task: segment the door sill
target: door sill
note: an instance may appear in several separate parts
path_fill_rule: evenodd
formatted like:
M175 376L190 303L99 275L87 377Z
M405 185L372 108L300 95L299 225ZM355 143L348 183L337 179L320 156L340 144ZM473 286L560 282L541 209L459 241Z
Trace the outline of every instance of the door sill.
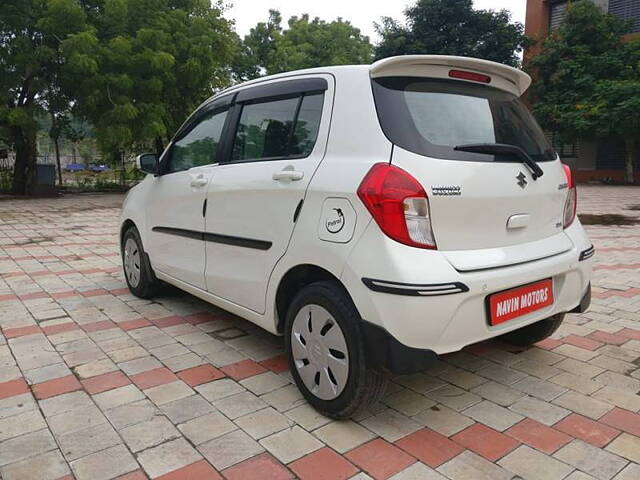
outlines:
M269 319L266 315L260 314L252 310L229 301L215 295L205 290L199 288L160 271L156 271L156 277L215 306L223 309L253 323L274 334L278 334L276 327L276 323L273 319Z

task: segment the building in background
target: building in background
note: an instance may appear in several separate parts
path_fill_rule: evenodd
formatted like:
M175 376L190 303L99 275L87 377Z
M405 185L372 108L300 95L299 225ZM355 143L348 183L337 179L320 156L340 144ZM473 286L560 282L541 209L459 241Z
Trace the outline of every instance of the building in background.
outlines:
M562 159L567 163L572 166L579 181L610 179L620 181L624 179L625 147L623 141L614 139L597 141L589 140L577 140L574 144L564 145L555 141L553 133L548 133L549 137ZM536 45L525 52L524 59L525 63L539 52L541 41L551 32L560 25L565 17L570 0L527 0L527 5L525 27L525 34L537 41ZM640 37L640 0L591 0L607 12L634 22L631 33L624 37L630 39ZM636 159L639 167L640 159Z

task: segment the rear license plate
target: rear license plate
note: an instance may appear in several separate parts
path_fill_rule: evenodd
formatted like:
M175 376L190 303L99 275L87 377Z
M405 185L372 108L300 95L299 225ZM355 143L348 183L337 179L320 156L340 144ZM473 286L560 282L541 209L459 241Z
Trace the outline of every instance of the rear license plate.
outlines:
M490 320L490 325L497 325L515 318L546 307L553 304L554 300L552 279L546 279L541 281L519 287L494 294L489 296Z

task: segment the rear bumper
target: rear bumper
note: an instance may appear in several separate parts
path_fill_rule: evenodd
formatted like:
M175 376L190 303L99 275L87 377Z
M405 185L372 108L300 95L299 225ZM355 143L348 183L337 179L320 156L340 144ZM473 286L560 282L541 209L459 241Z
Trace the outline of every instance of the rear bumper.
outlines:
M424 370L434 363L437 359L437 354L431 350L414 348L405 345L398 341L388 332L383 328L377 325L364 321L362 324L362 330L364 337L364 342L367 361L369 365L377 369L389 370L394 373L401 374L406 374L413 373Z
M570 312L572 313L583 313L587 311L591 303L591 283L589 283L587 289L582 298L579 305Z
M469 272L458 272L441 252L411 248L394 242L380 233L376 224L372 222L349 258L342 277L363 319L387 332L394 340L406 347L439 354L457 351L467 345L498 336L557 314L576 310L583 311L589 306L592 257L580 259L581 253L589 249L591 245L581 225L577 221L565 231L574 246L569 251L546 258L512 266ZM552 278L555 301L552 305L496 326L489 325L486 301L488 295L546 278ZM385 252L372 260L370 252ZM370 288L372 280L378 282L378 290Z

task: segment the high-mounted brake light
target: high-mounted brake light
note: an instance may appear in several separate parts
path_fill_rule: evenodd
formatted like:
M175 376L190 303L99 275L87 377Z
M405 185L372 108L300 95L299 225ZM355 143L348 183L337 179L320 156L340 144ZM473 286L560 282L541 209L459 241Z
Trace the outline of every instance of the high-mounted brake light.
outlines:
M565 203L563 215L563 224L564 228L569 227L573 222L576 216L577 206L577 190L571 170L569 166L565 164L562 164L568 189L567 197Z
M487 75L467 71L459 70L450 70L449 75L450 78L454 78L459 79L472 81L489 84L491 81L491 77Z
M429 204L426 192L417 180L404 170L387 163L378 163L373 166L361 183L357 191L359 197L383 232L392 239L404 244L420 248L435 249L436 245L431 225Z

